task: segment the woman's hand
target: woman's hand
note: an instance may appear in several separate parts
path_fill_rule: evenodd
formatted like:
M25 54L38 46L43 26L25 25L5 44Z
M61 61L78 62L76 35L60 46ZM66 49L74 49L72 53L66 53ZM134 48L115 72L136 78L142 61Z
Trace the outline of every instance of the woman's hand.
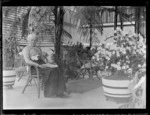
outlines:
M44 64L38 66L41 68L43 68L48 67Z

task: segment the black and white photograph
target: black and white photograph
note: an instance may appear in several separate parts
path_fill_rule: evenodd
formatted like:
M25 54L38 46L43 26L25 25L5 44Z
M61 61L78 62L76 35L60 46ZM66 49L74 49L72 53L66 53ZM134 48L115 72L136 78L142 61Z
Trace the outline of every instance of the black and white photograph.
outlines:
M146 78L146 10L146 6L108 6L102 5L104 6L2 6L2 59L3 63L2 68L3 110L36 109L105 109L146 109Z

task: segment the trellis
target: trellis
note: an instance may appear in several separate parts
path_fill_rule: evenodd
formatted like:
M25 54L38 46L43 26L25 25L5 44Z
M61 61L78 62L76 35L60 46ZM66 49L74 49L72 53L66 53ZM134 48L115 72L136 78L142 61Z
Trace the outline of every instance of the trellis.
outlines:
M16 17L20 17L25 13L27 13L27 7L22 7L18 10L21 10L18 12L13 8L12 7L11 12L8 13L11 13L7 16L5 16L4 12L9 8L7 7L2 7L3 16L2 19L2 33L3 37L5 33L6 34L8 32L11 25L14 21L15 21ZM52 42L52 39L48 39L55 36L54 35L53 33L51 34L47 33L49 32L45 32L43 33L42 34L42 35L44 39L41 41L46 42ZM17 38L20 42L20 40L25 41L27 40L24 38L22 38L22 33L21 26L23 25L20 25L20 28L18 25L17 30ZM54 20L54 16L50 16L52 17L47 17L47 19L45 23L48 25L50 25L54 26L54 24L51 20L50 23L48 18L52 18L50 19Z

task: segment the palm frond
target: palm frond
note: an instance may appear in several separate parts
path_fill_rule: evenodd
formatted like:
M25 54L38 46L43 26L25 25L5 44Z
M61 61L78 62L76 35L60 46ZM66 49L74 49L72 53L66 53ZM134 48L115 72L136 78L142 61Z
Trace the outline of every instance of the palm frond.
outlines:
M64 20L63 25L65 26L73 28L77 28L75 27L77 26L71 23L65 22Z
M99 39L97 37L93 37L93 43L100 43Z
M72 35L64 29L63 28L62 35L67 37L71 39L72 39Z

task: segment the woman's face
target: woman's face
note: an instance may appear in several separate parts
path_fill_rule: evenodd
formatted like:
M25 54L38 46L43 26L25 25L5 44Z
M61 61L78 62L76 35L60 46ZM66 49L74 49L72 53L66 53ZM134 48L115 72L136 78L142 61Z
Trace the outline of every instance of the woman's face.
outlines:
M29 40L28 43L30 46L34 47L36 44L36 40L37 39L33 38Z

